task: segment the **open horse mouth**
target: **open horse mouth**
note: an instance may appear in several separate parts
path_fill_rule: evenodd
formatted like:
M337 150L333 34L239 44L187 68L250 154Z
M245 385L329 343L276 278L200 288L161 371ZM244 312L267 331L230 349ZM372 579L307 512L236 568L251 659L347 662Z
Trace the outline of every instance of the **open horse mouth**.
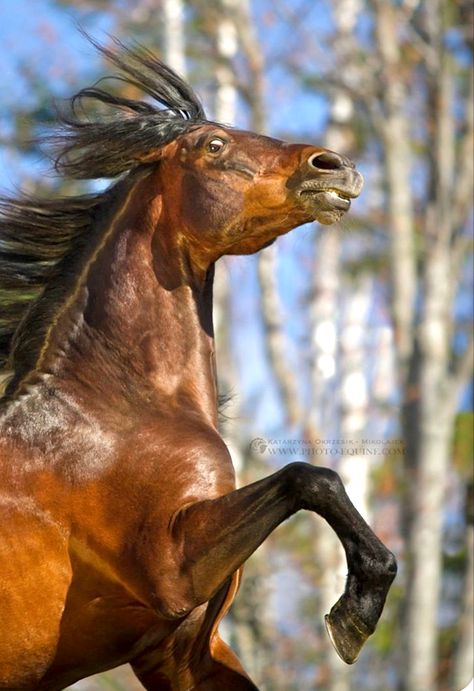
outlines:
M300 197L306 197L313 198L320 206L326 202L332 207L344 211L348 211L351 205L351 197L353 198L359 195L349 195L348 192L330 188L332 189L323 190L303 189L300 193Z
M351 203L351 199L357 198L362 190L363 182L362 175L353 169L345 168L343 176L338 176L337 181L331 181L330 185L328 180L315 179L303 181L299 187L298 194L305 206L313 209L317 209L321 212L338 212L345 213L350 209Z

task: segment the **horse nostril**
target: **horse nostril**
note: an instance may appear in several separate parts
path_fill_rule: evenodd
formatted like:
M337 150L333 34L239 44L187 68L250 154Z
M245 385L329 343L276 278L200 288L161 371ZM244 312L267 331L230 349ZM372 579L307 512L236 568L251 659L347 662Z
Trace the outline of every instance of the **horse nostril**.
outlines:
M318 170L335 170L347 166L349 163L346 158L334 152L326 150L320 153L313 154L309 157L308 162L309 166Z

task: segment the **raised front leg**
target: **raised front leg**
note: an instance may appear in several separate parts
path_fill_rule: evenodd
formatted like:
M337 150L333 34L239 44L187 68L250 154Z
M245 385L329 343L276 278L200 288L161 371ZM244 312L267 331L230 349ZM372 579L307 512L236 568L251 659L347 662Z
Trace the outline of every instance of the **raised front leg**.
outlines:
M279 524L300 509L312 510L323 517L336 532L345 550L348 567L348 575L344 593L326 617L326 625L331 639L340 657L349 664L354 662L367 638L374 630L383 608L387 593L396 573L396 561L392 554L375 535L350 501L338 475L330 469L315 467L305 463L293 463L269 477L214 500L201 501L183 508L175 517L172 528L173 536L183 557L182 572L188 585L189 608L210 599L228 577L235 572Z

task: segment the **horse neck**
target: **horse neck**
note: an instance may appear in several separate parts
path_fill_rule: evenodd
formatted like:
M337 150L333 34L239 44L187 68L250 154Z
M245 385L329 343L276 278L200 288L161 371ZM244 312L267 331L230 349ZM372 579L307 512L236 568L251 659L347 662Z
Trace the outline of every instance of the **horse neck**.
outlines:
M217 396L215 374L212 316L213 266L207 271L197 269L176 224L166 214L166 205L159 193L160 185L159 170L131 184L125 200L114 213L98 247L84 270L74 293L50 337L48 352L43 361L46 371L54 371L59 379L86 392L86 400L103 401L128 415L131 407L136 411L146 405L146 411L188 408L200 412L210 424L216 425Z

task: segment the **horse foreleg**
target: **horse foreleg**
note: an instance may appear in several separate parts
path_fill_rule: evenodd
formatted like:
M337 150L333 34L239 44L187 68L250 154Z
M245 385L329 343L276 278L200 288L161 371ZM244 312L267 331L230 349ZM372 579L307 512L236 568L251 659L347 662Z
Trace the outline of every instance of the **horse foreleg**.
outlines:
M258 691L258 688L245 673L236 657L229 647L219 638L213 641L212 652L212 657L209 656L210 668L207 674L200 680L196 684L194 691L238 691Z
M392 554L375 535L350 501L338 475L330 469L315 467L305 463L293 463L267 478L213 500L200 501L185 507L175 515L171 528L176 547L182 556L181 574L186 580L190 607L209 600L227 578L236 571L277 526L300 509L312 510L323 517L336 532L345 550L348 567L348 575L344 593L326 617L326 625L331 639L338 653L345 662L353 664L367 638L374 630L383 608L387 593L396 573L396 561Z
M181 672L185 671L184 679L168 676L161 671L161 663L154 668L150 663L150 658L153 654L153 651L135 659L131 664L133 671L147 691L190 691L258 691L258 688L245 673L236 657L227 645L218 638L213 641L212 651L208 651L203 658L199 657L199 663L196 670L196 663L183 664L182 658L179 662Z
M159 643L157 647L148 649L130 661L134 672L146 689L152 691L259 691L246 673L236 655L218 635L218 624L226 612L235 594L238 585L239 577L235 574L210 601L192 611L171 634L169 638Z

